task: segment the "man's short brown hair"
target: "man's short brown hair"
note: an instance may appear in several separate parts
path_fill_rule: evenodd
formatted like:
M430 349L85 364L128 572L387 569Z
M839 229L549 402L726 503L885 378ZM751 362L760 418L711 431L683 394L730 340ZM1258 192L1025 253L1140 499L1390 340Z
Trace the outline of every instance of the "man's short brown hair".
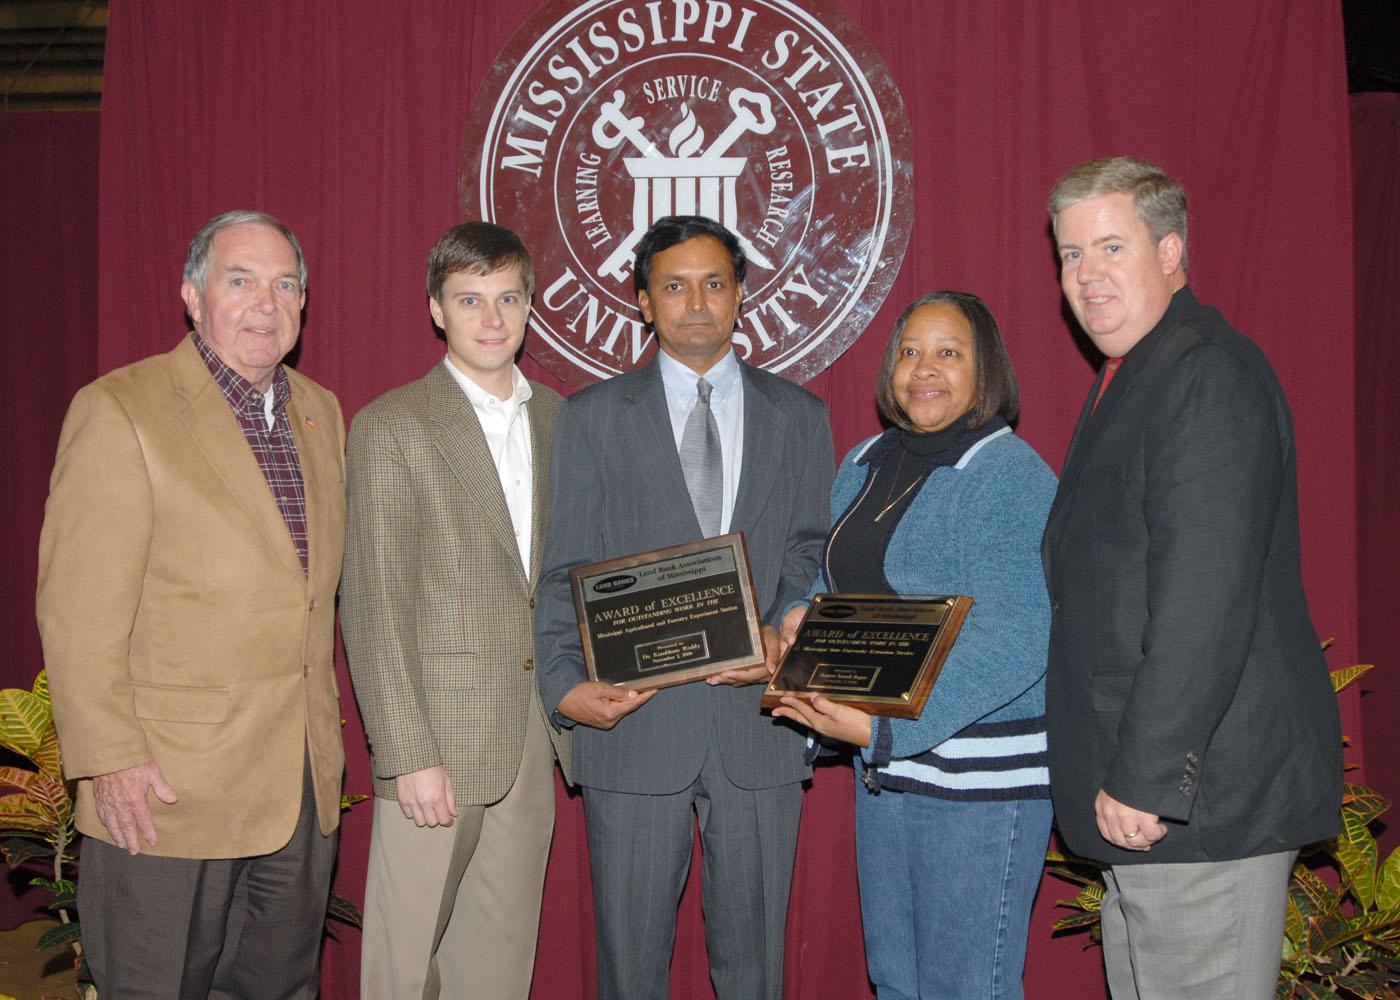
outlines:
M443 284L449 275L464 272L483 275L518 266L527 297L534 294L534 275L532 261L528 251L518 236L509 229L489 222L473 221L453 226L437 241L427 257L427 295L439 301Z

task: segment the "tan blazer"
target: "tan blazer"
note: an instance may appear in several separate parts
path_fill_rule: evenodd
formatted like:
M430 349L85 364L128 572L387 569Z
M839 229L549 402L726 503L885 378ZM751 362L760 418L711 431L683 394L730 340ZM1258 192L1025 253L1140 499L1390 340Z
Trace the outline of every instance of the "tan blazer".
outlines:
M376 796L395 799L394 777L437 765L447 768L458 806L494 803L510 789L521 761L528 711L541 712L534 675L533 626L534 594L545 540L551 445L560 395L534 382L528 408L533 468L531 567L523 568L505 498L475 410L442 362L421 379L391 391L365 407L353 420L348 443L348 527L340 619L357 696L372 751ZM569 738L550 727L551 738L567 776L569 767Z
M338 826L343 758L333 660L334 600L343 549L344 424L335 396L292 370L288 410L305 482L310 566L305 576L289 532L237 420L189 338L172 351L109 373L75 395L62 430L41 539L37 610L65 771L69 777L87 778L154 759L180 798L173 806L151 801L158 841L149 854L192 858L246 857L270 853L288 842L298 819L307 754L314 774L319 826L326 835ZM111 842L95 811L90 780L78 784L77 825L83 833Z

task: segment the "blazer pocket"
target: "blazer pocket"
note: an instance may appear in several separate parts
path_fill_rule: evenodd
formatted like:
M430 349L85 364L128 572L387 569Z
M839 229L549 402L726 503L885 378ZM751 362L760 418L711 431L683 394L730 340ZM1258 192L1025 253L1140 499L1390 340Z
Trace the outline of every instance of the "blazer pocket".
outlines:
M1091 695L1093 710L1101 712L1122 712L1129 697L1134 678L1134 674L1106 674L1091 677L1092 691Z
M135 715L139 718L150 721L216 724L224 722L228 713L228 689L173 686L133 683Z

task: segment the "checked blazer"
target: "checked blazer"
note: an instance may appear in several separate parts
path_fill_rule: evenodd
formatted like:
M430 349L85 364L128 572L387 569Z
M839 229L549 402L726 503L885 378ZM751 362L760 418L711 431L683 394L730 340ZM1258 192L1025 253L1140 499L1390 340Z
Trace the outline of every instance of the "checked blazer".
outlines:
M347 458L347 543L341 591L341 622L354 685L370 744L377 797L395 799L394 777L441 764L448 770L458 806L494 803L511 788L520 762L529 711L540 711L534 669L533 634L534 597L546 529L550 447L561 396L536 382L527 405L533 468L531 567L522 566L505 498L474 407L440 361L421 379L388 392L364 408L352 421ZM569 772L569 738L550 726L550 735L566 776Z

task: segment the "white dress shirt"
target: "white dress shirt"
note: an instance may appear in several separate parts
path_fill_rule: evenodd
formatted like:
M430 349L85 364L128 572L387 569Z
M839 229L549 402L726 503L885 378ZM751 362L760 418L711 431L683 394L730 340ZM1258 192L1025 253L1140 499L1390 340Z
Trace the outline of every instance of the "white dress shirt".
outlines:
M519 549L522 564L528 576L530 566L533 476L532 456L527 403L532 394L531 387L517 367L512 366L512 395L504 401L488 393L453 365L449 358L444 358L444 364L474 408L498 474Z
M712 387L710 407L716 421L721 441L723 482L720 534L729 532L742 462L743 434L743 380L738 359L732 349L703 376ZM676 446L679 451L687 420L698 399L696 384L701 375L659 350L658 359Z

